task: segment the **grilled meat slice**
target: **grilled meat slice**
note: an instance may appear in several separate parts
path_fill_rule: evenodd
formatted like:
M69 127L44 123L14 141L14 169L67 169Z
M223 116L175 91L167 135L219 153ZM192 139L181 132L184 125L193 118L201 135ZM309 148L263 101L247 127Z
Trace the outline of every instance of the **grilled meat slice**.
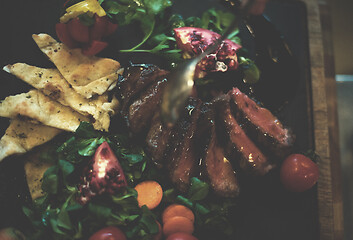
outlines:
M117 95L119 99L122 103L122 112L125 112L129 104L133 98L137 96L140 92L147 88L150 84L157 81L157 80L164 79L168 72L160 69L156 66L151 64L145 64L143 65L134 65L127 68L124 72L123 77L118 79L117 88Z
M151 122L151 127L147 134L145 142L146 144L146 150L149 154L152 160L158 167L162 167L164 160L164 154L167 148L168 148L169 142L172 132L172 128L167 126L163 124L161 118L160 111L156 111Z
M260 107L256 102L251 99L245 94L241 92L238 88L233 88L229 93L236 110L237 117L245 120L244 124L248 133L252 136L272 154L277 158L282 159L291 153L292 148L294 141L294 137L288 129L284 128L281 122L267 109Z
M159 105L164 87L166 84L166 79L161 79L163 80L159 80L153 84L141 94L141 96L137 99L130 105L127 118L130 129L133 133L138 133L142 131L145 127L149 125L154 113L159 110Z
M173 129L173 133L171 139L171 144L166 155L166 162L169 172L172 183L181 191L185 192L188 188L190 183L190 179L195 173L198 164L198 160L195 145L195 138L194 138L197 127L197 121L199 117L200 113L200 106L201 102L199 99L189 98L188 103L185 109L185 113L183 117L178 121Z
M249 137L246 134L242 128L238 123L233 115L231 111L230 104L230 99L228 95L223 95L215 100L215 103L217 111L218 121L223 127L229 138L232 152L236 154L232 154L234 158L238 159L238 164L241 169L252 174L257 175L265 175L268 171L274 167L269 161L268 159Z
M204 155L201 159L202 173L206 178L215 193L221 196L226 197L236 197L239 193L239 187L235 172L232 167L230 162L225 155L224 149L221 145L223 141L218 134L216 130L214 118L215 118L215 114L214 109L210 107L207 111L205 108L202 112L199 123L199 126L201 126L201 134L200 141L201 145L204 149ZM202 141L207 141L206 145L202 145Z

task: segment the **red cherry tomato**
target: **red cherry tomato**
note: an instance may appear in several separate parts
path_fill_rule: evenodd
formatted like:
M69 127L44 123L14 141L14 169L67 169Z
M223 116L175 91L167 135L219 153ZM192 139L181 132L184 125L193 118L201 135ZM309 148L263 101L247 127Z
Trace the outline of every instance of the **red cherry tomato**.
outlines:
M78 44L71 36L68 30L67 24L63 23L57 23L56 26L56 33L60 41L70 48L74 48L78 46Z
M111 21L107 21L107 24L103 37L105 37L109 36L115 32L118 27L118 24L112 23Z
M315 163L309 158L301 154L292 154L286 158L281 167L280 172L280 178L283 185L289 190L295 192L302 192L307 190L313 187L316 183L318 179L319 175L319 170L317 164Z
M105 33L107 28L107 25L109 21L107 17L106 16L102 17L100 17L97 15L95 15L95 21L94 25L90 28L90 39L93 40L101 40Z
M112 226L108 226L98 231L92 235L89 239L90 240L125 240L127 239L125 235L119 228Z
M192 235L186 233L180 232L181 233L176 233L169 235L167 239L165 240L198 240L197 238Z
M82 53L87 56L91 56L95 55L101 51L108 46L108 43L106 42L101 41L93 40L86 48L82 49Z
M0 239L3 240L25 240L25 235L24 237L23 233L18 230L14 228L5 228L0 230Z
M89 27L83 24L78 17L72 19L67 23L68 25L68 30L72 38L77 41L83 43L88 43L90 39L89 38Z

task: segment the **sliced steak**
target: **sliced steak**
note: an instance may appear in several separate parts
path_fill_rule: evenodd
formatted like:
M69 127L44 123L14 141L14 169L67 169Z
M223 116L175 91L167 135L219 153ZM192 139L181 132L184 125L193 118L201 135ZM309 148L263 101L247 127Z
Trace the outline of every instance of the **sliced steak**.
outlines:
M147 134L145 142L146 144L146 150L150 156L152 160L158 167L162 167L165 158L164 155L165 152L168 147L170 138L172 133L172 128L167 126L163 124L161 118L160 111L156 111L152 119L151 123L151 127Z
M288 129L284 128L282 124L268 109L260 107L256 102L251 99L245 94L241 92L238 88L233 88L229 93L232 100L232 104L235 106L237 118L238 117L245 120L244 124L247 132L257 140L257 142L264 146L264 149L268 149L270 153L274 155L277 158L282 159L291 153L292 148L294 141L294 137Z
M217 124L222 124L223 128L225 131L229 139L233 158L236 158L238 163L239 167L246 172L250 173L254 175L265 175L268 171L274 167L269 161L267 157L263 153L247 135L242 128L238 123L232 113L230 106L230 99L228 95L223 95L215 100L216 110L218 118Z
M201 158L202 174L210 185L216 194L225 197L234 197L238 196L239 192L239 187L235 172L231 164L227 158L226 159L224 148L220 144L222 141L217 133L215 125L214 117L214 110L215 109L211 108L207 111L202 111L202 114L200 118L199 124L202 128L200 142L207 140L204 150L204 156Z
M189 98L188 103L185 109L185 112L182 118L178 120L173 129L170 148L166 156L166 162L172 183L176 186L179 190L184 192L188 190L190 183L190 178L194 176L196 170L198 165L198 161L197 152L195 146L195 134L197 127L197 121L199 117L200 113L200 109L201 101L193 98Z
M159 106L163 90L166 84L166 79L161 79L163 80L159 80L153 84L141 94L139 98L134 101L129 107L127 119L128 121L128 125L133 133L138 133L147 127L148 127L155 112L159 110Z
M121 102L122 106L122 111L125 112L132 99L138 95L151 84L156 81L165 78L168 73L167 71L161 69L154 65L150 64L146 64L142 65L135 65L131 66L124 70L123 77L118 80L117 87L117 96Z

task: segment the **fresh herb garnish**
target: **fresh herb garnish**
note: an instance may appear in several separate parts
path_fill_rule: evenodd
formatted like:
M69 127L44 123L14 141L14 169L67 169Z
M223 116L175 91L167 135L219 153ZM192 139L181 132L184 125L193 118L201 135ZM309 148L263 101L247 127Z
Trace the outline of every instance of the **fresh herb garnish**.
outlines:
M157 20L157 16L163 15L165 9L172 6L172 2L169 0L106 0L101 0L100 2L102 7L104 8L108 16L115 20L120 26L124 26L130 24L134 22L139 22L140 28L144 34L142 41L138 44L130 49L129 51L133 51L145 43L151 36L154 30Z

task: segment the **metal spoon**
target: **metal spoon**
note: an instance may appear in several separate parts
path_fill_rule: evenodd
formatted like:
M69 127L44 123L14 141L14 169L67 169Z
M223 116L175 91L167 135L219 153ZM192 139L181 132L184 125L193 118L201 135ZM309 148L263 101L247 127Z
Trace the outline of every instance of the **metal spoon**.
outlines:
M222 42L222 41L226 39L238 25L242 17L246 15L253 4L255 0L247 0L244 4L240 6L235 18L224 34L219 38L202 53L199 55L179 65L172 71L168 77L168 81L162 97L161 110L162 121L168 126L173 126L174 124L179 118L180 113L186 104L187 98L191 95L194 84L194 75L196 66L200 60L216 50Z

